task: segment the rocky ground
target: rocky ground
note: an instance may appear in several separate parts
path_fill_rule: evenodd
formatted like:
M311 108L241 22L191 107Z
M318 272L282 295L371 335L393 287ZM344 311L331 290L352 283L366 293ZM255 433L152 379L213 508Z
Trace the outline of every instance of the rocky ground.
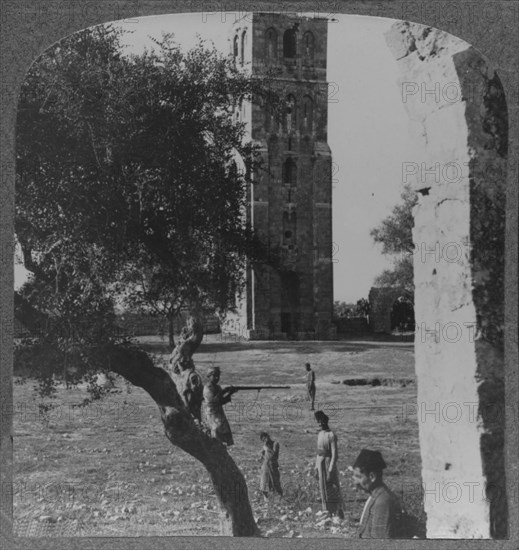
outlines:
M256 392L239 392L225 408L234 433L235 445L230 452L247 479L252 507L263 537L355 537L357 525L366 497L352 488L349 468L362 447L381 450L388 464L385 481L403 499L406 509L423 522L417 418L412 409L416 399L412 343L371 341L313 342L239 342L216 335L205 340L195 358L198 369L203 375L212 364L222 368L221 384L288 384L291 389ZM84 407L78 406L86 395L85 388L59 389L54 409L41 415L30 383L19 386L14 380L14 522L16 534L24 536L91 536L218 535L218 506L207 475L196 460L172 446L164 436L158 411L146 393L118 380L115 392L100 402ZM313 474L317 428L305 397L304 362L312 363L317 379L317 405L330 415L330 425L339 438L339 469L346 516L342 521L326 518L321 511L317 483ZM281 444L280 469L285 498L265 502L258 490L261 446L258 433L264 429ZM159 338L146 339L147 348L160 358L166 347ZM370 380L365 384L351 384L351 380Z

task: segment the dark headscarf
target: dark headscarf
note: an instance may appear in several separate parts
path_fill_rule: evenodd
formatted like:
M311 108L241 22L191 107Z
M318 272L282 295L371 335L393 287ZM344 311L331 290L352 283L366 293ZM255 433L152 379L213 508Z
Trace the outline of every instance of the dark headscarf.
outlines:
M323 411L319 410L314 413L314 414L316 421L321 423L328 424L329 418Z

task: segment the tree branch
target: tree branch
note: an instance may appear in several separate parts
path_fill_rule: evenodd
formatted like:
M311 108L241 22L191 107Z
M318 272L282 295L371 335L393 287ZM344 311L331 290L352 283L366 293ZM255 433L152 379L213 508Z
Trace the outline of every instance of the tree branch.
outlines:
M20 247L22 252L24 268L32 273L37 277L44 281L48 282L52 282L52 278L48 277L47 275L33 259L32 256L32 248L26 242L19 238Z
M140 350L118 346L110 350L109 358L111 370L119 374L135 385L141 387L150 394L159 407L166 435L171 443L183 450L201 462L209 473L218 500L222 510L221 516L222 534L236 536L252 536L260 534L251 510L245 479L224 445L218 439L213 438L196 424L181 398L175 384L169 374L164 370L154 366L147 354Z

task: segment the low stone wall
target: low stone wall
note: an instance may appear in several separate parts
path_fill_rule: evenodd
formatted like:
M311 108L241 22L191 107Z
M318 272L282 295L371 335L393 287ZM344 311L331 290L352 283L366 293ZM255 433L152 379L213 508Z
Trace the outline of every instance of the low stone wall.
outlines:
M350 333L365 333L370 332L370 328L367 317L352 317L348 318L344 317L345 318L338 318L334 321L337 328L337 333L341 334Z
M118 316L117 323L123 331L134 336L167 335L168 328L166 318L142 314L134 314L128 313ZM220 333L220 325L217 316L207 316L204 323L204 333L209 334ZM183 326L185 326L185 316L179 315L175 320L175 333L179 334Z

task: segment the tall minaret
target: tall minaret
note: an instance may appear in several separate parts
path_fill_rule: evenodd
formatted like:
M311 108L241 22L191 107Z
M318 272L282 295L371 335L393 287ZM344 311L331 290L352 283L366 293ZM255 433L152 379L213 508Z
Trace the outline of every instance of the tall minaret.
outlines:
M237 115L247 126L249 136L260 148L265 167L254 174L254 181L249 190L249 209L247 216L258 233L274 246L280 246L283 251L283 267L282 271L247 269L247 294L243 297L239 318L228 329L252 339L277 338L320 339L329 337L333 328L331 324L333 303L332 240L332 217L331 152L327 142L327 119L328 85L326 79L327 21L323 19L266 13L248 14L234 24L231 39L231 46L235 62L254 77L264 79L268 72L271 87L286 99L287 107L282 121L274 117L269 105L260 98L253 98L252 102L242 105Z

